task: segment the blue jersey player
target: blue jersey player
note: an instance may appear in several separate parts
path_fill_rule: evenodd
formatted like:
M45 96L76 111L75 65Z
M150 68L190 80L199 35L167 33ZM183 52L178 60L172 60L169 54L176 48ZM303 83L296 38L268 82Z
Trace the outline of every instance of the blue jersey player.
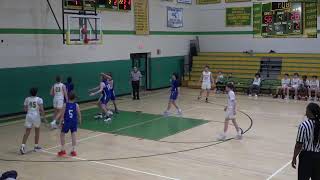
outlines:
M178 115L182 115L182 110L177 106L176 101L178 97L179 93L179 83L177 74L173 73L172 76L171 80L170 97L169 102L167 108L167 109L164 113L165 116L168 116L172 105L177 109L178 113Z
M91 93L90 92L90 96L94 96L98 94L102 94L101 95L98 102L98 107L102 110L102 114L98 114L95 118L104 118L104 121L108 122L111 121L110 115L112 114L110 110L109 112L108 105L108 103L110 99L110 97L108 87L109 86L108 79L112 78L109 76L105 76L101 75L101 80L100 85L95 88L88 90L91 91L96 91Z
M114 82L112 78L112 74L110 72L106 74L102 73L101 72L102 77L103 75L105 79L106 78L108 82L108 87L107 85L109 98L111 100L113 104L115 109L115 113L119 113L116 103L116 98L114 88Z
M82 120L81 116L81 112L79 106L75 101L76 96L72 91L69 96L69 101L65 104L63 109L64 111L64 118L61 124L62 125L61 130L60 138L61 142L61 150L62 151L58 152L58 156L64 156L66 155L65 146L65 134L66 134L70 131L71 131L72 141L72 150L70 154L72 156L77 156L77 154L75 150L76 142L76 135L78 123L81 124Z

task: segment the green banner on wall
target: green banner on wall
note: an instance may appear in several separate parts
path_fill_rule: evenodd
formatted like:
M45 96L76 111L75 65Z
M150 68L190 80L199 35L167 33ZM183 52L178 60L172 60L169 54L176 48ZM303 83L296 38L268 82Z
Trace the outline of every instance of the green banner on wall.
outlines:
M226 3L231 3L244 2L249 2L252 0L225 0Z
M261 36L261 32L262 26L261 28L262 18L262 3L256 3L254 4L253 5L253 15L254 13L253 20L253 30L254 36Z
M317 37L317 3L315 2L311 3L304 3L304 18L305 22L304 27L304 34L308 36L306 37Z
M251 7L234 7L230 8L226 8L226 26L247 26L251 25Z
M197 4L214 4L221 3L221 0L197 0Z

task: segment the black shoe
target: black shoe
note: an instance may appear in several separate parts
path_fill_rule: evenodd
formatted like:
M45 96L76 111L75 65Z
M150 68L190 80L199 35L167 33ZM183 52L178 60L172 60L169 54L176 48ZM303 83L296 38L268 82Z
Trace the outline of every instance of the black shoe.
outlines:
M136 100L136 97L133 97L133 100Z
M140 100L139 96L137 99L138 100Z
M207 104L209 102L207 97L205 101Z

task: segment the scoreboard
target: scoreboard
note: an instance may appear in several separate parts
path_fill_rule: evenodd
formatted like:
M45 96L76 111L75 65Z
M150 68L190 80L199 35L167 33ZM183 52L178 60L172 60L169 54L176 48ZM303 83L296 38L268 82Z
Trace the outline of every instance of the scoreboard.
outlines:
M316 22L316 19L310 19L311 16L306 13L311 10L310 3L295 2L273 2L271 3L254 5L254 18L253 16L254 22L254 33L256 37L272 38L275 37L310 37L314 36L314 32L317 32L316 27L311 27L305 26L306 22L306 18ZM307 34L306 32L312 32Z
M275 1L274 3L273 1L272 6L270 11L264 11L262 17L262 36L268 37L273 36L294 35L301 35L302 33L303 20L301 17L301 12L302 6L301 8L301 3L276 2Z
M102 10L106 9L117 10L122 10L127 11L131 10L131 0L98 0L97 4L98 9Z
M91 8L93 8L95 6L100 10L117 10L130 11L131 9L132 0L64 0L64 4L65 8L70 9L79 10L77 9L82 9L83 6L86 9L90 7Z

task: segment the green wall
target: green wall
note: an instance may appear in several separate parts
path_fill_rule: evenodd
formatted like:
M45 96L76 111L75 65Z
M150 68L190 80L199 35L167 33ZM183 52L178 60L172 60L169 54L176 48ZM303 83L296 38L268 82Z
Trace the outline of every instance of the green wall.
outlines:
M175 56L173 57L168 57L152 58L150 65L150 72L151 82L150 80L151 89L154 89L166 87L170 86L170 80L172 73L177 73L181 77L183 72L184 56Z
M61 75L65 81L65 78L72 75L75 86L76 93L79 101L86 101L95 99L98 97L88 97L88 89L97 86L99 83L99 78L98 74L101 72L112 72L115 83L115 90L117 95L129 94L131 91L131 86L129 81L129 77L131 66L131 60L117 60L115 61L110 61L87 63L43 66L0 69L0 79L2 83L2 87L0 90L1 101L0 102L0 110L1 108L0 116L21 112L23 111L23 102L25 97L28 96L29 88L36 87L39 89L39 96L43 98L45 103L45 107L52 107L52 98L49 94L51 87L55 81L55 75ZM150 63L151 77L150 76L151 84L151 89L160 88L169 86L169 80L171 72L176 72L181 73L183 57L170 57L152 58Z

